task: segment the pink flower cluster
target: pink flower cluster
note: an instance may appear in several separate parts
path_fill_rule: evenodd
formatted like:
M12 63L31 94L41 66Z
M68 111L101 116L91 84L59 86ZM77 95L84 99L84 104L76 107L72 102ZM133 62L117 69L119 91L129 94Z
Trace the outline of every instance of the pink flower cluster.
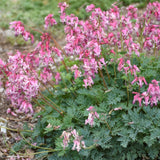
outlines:
M25 61L26 56L21 54L18 50L17 53L18 54L9 57L7 66L8 72L6 72L6 74L8 78L5 85L6 85L6 88L5 93L7 96L11 101L12 106L19 110L15 111L18 112L24 112L26 113L31 112L33 115L33 111L31 103L30 103L33 97L36 97L37 94L39 89L39 83L37 79L37 74L34 72L29 72L33 70L31 69L29 64ZM8 113L13 113L11 109L8 109Z
M10 29L13 29L15 33L15 36L22 35L25 41L28 41L30 38L32 43L34 42L34 37L30 32L26 31L22 22L20 21L14 21L10 23Z
M63 145L62 145L64 149L67 147L68 147L68 143L70 143L71 138L74 144L72 148L72 150L77 150L78 152L82 149L80 148L85 148L86 146L85 147L85 142L83 141L82 140L83 137L78 135L78 133L75 129L69 132L65 131L64 130L61 136L61 138L65 138L63 140Z
M85 88L90 87L94 84L93 80L96 74L106 66L105 60L101 52L104 46L108 48L111 52L106 54L112 54L116 55L117 52L125 51L127 57L134 53L139 56L140 52L153 52L156 54L160 47L160 30L159 26L160 16L160 2L149 3L146 10L143 15L138 16L136 8L132 5L128 7L125 14L121 16L120 10L117 6L113 5L113 7L107 11L103 11L99 8L97 8L92 4L86 7L86 11L91 14L88 20L83 21L81 20L73 14L68 15L64 12L68 6L65 2L59 4L61 21L65 24L66 41L67 43L64 48L67 55L73 55L76 59L76 55L83 66L72 66L71 70L74 72L74 78L76 79L83 76L83 80ZM14 55L10 56L7 64L0 60L0 72L1 86L4 79L8 79L5 84L6 88L5 92L7 96L11 101L12 105L18 110L17 112L33 113L32 105L31 102L37 95L39 91L40 83L45 84L53 79L53 74L55 74L55 83L58 84L61 79L60 73L53 69L55 64L54 55L63 61L62 51L58 47L51 44L53 39L48 33L42 33L41 40L38 44L33 52L25 54L20 53L19 51ZM119 60L118 69L120 71L124 71L125 74L131 73L135 78L132 83L138 82L140 87L142 87L143 82L147 85L144 77L138 77L136 72L140 72L139 68L135 65L131 65L130 59L125 60L122 56ZM142 94L138 93L135 95L134 102L137 101L141 102L141 98L146 98L145 103L146 105L148 101L147 99L149 95L151 105L156 104L159 99L157 93L159 90L158 85L153 81L149 86L148 92ZM32 34L25 30L23 23L19 21L10 22L10 28L14 30L16 36L22 35L25 40L29 39L33 42L34 38ZM50 13L45 19L45 28L58 24ZM88 120L86 120L86 124L90 124L92 127L94 118L98 118L98 114L91 109L90 109ZM14 114L13 109L9 109L8 113ZM153 89L156 94L152 95Z
M66 3L60 3L59 7L60 7L61 11L60 12L62 17L61 20L66 24L65 28L67 45L64 48L66 53L69 55L76 55L80 58L78 59L83 62L83 66L80 68L83 68L84 72L78 70L77 74L81 73L85 77L84 82L85 87L93 85L93 79L98 70L98 68L102 69L102 66L98 63L101 56L101 48L103 44L112 49L116 47L118 51L126 51L130 55L134 53L139 56L140 52L144 52L149 49L154 51L160 47L159 34L159 30L158 25L153 25L152 21L148 21L148 17L153 13L152 19L157 22L157 17L159 13L159 2L154 3L150 3L144 15L138 16L137 12L137 8L132 5L128 7L125 15L120 16L120 10L117 6L113 5L113 8L107 11L103 11L99 8L95 8L94 4L87 6L86 11L92 13L88 20L84 21L80 20L74 14L68 15L65 14L65 9L68 7ZM136 66L134 65L132 71L137 70ZM124 68L126 73L128 68ZM131 21L135 18L135 22ZM144 24L142 20L146 21ZM154 10L151 8L157 8ZM104 61L103 65L106 63Z
M140 87L142 87L144 81L145 85L147 85L147 83L144 77L135 77L135 79L130 83L133 84L136 82L137 82ZM138 82L139 82L140 83L138 83Z
M45 17L45 29L46 29L50 26L48 25L52 26L57 24L56 20L53 18L53 14L49 14L49 15Z
M160 101L160 88L158 84L159 82L155 80L152 80L152 83L150 83L148 88L147 92L143 92L142 94L137 92L133 92L131 93L135 94L133 102L133 104L137 101L139 102L139 106L142 106L142 101L144 98L144 103L146 106L150 104L152 105L150 106L157 105L158 101ZM131 75L134 75L134 80L130 83L133 85L136 81L140 88L143 86L144 82L146 86L147 84L147 80L146 82L145 78L140 76L140 77L137 76L137 72L140 72L139 68L135 65L132 66L130 60L127 60L126 63L124 58L120 58L119 60L118 69L120 71L125 71L123 72L127 75L130 71Z
M86 110L90 112L88 116L88 118L89 119L85 120L85 125L88 124L92 127L94 124L94 120L95 118L99 119L99 115L95 110L93 106L91 106Z
M127 16L131 18L129 19L136 19L138 17L137 14L137 8L136 8L132 5L130 5L127 9L128 13L127 11Z
M118 71L125 71L123 72L127 75L129 73L131 73L132 76L134 73L134 77L137 77L137 72L140 72L139 68L135 65L131 65L131 64L130 60L128 60L125 62L124 58L120 58L119 61L118 67Z
M146 106L150 104L152 105L150 106L157 105L158 101L160 101L160 88L158 83L159 83L158 81L154 80L152 80L152 83L150 83L148 88L146 92L144 92L141 94L137 92L133 92L133 94L135 94L133 102L133 104L137 101L139 102L139 106L142 106L142 103L141 103L144 98L144 103Z
M54 72L52 68L54 64L52 54L57 54L58 56L61 54L59 49L51 47L50 43L51 39L48 33L44 33L41 37L41 41L40 41L35 49L35 50L30 53L24 54L18 51L15 55L10 55L7 63L2 62L4 61L0 61L0 64L3 69L3 73L1 70L0 73L1 77L0 75L2 81L7 78L5 85L6 88L5 93L8 99L10 99L13 108L9 108L7 112L15 116L20 112L28 113L32 113L33 115L32 101L34 97L35 99L38 94L40 85L41 83L46 84L47 82L52 80L53 75L52 73ZM20 30L19 33L23 33L20 31L24 31L24 27L20 27L23 25L21 23L18 23L22 25L17 26L13 26L16 28L16 31ZM57 83L61 80L60 75L57 74L55 78Z
M61 22L65 22L66 13L65 12L66 8L68 8L70 6L65 2L61 3L60 2L58 6L60 9L60 14L61 12L60 18Z
M60 73L58 72L57 72L55 77L56 83L57 85L61 79Z
M74 78L77 79L79 77L81 77L81 73L78 69L78 67L79 66L75 65L71 67L71 71L74 72Z

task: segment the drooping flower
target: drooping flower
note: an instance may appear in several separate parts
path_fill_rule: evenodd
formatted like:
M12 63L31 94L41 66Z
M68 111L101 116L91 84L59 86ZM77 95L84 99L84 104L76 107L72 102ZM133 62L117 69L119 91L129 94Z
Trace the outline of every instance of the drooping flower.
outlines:
M51 26L58 24L57 23L55 19L53 18L53 14L49 14L49 15L45 17L45 26L44 26L46 30L49 26Z
M86 11L89 12L93 11L95 9L95 5L94 4L90 4L92 5L88 5L86 8Z
M83 141L82 140L83 137L81 135L80 137L78 133L75 128L74 130L73 128L73 130L69 132L70 131L66 132L68 131L63 131L63 132L60 138L65 138L63 140L63 144L62 145L65 150L66 146L67 148L69 143L73 138L73 144L74 142L72 149L73 150L77 150L78 153L81 149L81 148L85 148L86 146L85 147L85 142Z
M142 97L141 97L140 93L136 92L131 92L134 94L135 94L133 102L133 105L137 100L139 102L139 106L142 106L141 101L142 101Z
M85 89L86 88L89 86L91 87L93 83L94 85L93 79L91 77L87 77L89 78L83 80L84 82Z
M21 111L25 113L31 112L33 115L34 112L31 104L25 101L23 101L19 109Z
M148 93L146 92L144 92L141 94L144 99L144 102L143 102L146 106L150 104L150 98Z
M32 43L34 42L34 37L30 32L26 31L22 22L20 21L14 21L10 23L10 29L14 30L15 34L15 36L22 35L25 41L28 41L30 38Z
M94 124L94 120L95 118L99 119L99 115L95 110L93 106L91 106L86 110L90 112L88 116L88 118L89 119L85 120L85 125L88 124L92 127Z
M137 17L137 8L136 8L132 5L131 5L126 9L128 10L127 17L130 17L130 19L136 19Z
M121 58L118 60L120 61L118 65L118 71L121 71L124 66L124 60L125 59Z
M65 12L66 8L68 8L70 6L65 2L61 3L59 3L58 6L60 8L60 12L61 14Z
M147 83L144 77L135 77L135 79L130 83L133 84L136 82L140 82L138 84L141 88L142 86L144 81L145 85L147 85Z
M62 144L63 148L64 150L67 146L68 148L68 144L70 141L71 133L69 132L63 131L63 132L60 138L64 138L63 141L63 146Z
M74 129L75 130L71 131L71 133L74 138L73 142L74 144L72 148L72 150L77 150L79 152L81 149L81 145L84 149L85 148L85 144L83 140L81 143L81 141L83 137L78 135L78 132Z
M81 77L81 72L79 70L75 70L74 74L74 78L77 79L79 77Z
M60 73L58 72L57 72L55 77L56 81L56 84L58 84L61 79Z

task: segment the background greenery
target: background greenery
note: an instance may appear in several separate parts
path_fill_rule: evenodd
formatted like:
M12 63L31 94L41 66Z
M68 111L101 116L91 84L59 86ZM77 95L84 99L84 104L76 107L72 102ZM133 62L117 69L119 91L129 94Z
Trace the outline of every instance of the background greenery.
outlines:
M48 15L49 13L53 13L54 14L57 21L59 20L59 16L58 9L57 7L59 2L63 1L65 0L0 0L0 28L5 29L9 27L9 22L16 20L20 20L21 21L25 24L33 27L35 26L42 27L44 24L44 17ZM81 19L85 19L88 16L85 10L86 6L92 3L96 5L96 7L100 7L102 10L106 10L110 8L112 3L116 2L120 5L128 5L134 3L139 3L140 8L141 7L145 7L145 6L149 1L151 2L155 0L118 0L120 1L114 0L78 0L80 1L74 0L66 0L69 4L70 6L68 10L67 9L68 14L73 13Z

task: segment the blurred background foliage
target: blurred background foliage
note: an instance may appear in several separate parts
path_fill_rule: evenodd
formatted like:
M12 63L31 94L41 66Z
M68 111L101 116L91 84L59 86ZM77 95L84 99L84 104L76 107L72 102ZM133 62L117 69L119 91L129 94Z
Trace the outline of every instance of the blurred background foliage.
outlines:
M50 13L54 14L55 19L59 22L59 15L58 10L59 12L58 6L57 8L59 2L62 2L62 0L0 0L0 19L1 19L0 23L0 27L2 28L6 28L10 25L9 24L10 21L19 20L28 25L33 26L40 26L44 24L44 17L48 15ZM74 0L69 0L66 2L68 2L70 6L66 13L70 14L73 13L81 19L85 19L88 15L85 11L86 6L92 3L96 5L96 7L100 7L104 10L108 10L106 9L110 8L111 4L115 2L115 0L98 0L100 1L94 0L78 0L80 1Z
M44 20L45 16L46 16L50 13L54 14L55 19L59 22L59 14L58 3L63 1L65 0L0 0L0 28L3 29L8 29L9 26L9 22L14 21L21 21L26 25L31 27L35 27L40 29L43 30ZM86 19L88 15L85 10L86 6L92 3L95 4L96 7L100 7L102 10L106 10L110 8L112 4L116 2L119 6L125 5L129 5L137 2L139 7L145 7L148 2L151 2L155 0L77 0L66 0L67 4L68 2L70 6L67 10L68 15L69 14L73 13L81 19ZM60 23L59 26L58 24L53 32L58 35L63 34L62 31L62 26Z

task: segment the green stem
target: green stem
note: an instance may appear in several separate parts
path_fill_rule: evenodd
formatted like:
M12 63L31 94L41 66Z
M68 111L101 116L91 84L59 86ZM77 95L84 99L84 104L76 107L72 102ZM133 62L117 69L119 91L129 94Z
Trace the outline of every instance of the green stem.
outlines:
M4 136L3 134L3 139L7 148L8 148L9 151L10 149L10 148L6 141L6 138L5 140ZM17 153L13 150L12 149L11 147L11 152L15 153L15 154Z
M65 54L65 57L67 57L66 53L64 51L55 39L51 36L51 38L53 41L56 47L60 49L62 52L64 56ZM63 65L64 65L67 72L68 73L69 72L67 66L64 61L63 59L61 60Z
M45 107L41 105L38 101L39 100L33 99L32 99L37 105L38 103L38 107L39 106L43 109L45 109Z
M6 79L8 80L7 74L2 70L4 69L0 69L3 73Z
M110 81L110 76L106 65L105 68L109 81Z
M129 104L129 96L128 85L127 87L127 108Z
M155 43L154 51L154 55L156 58L156 45Z
M43 101L45 101L51 107L63 116L63 114L64 113L63 110L60 109L60 107L54 103L53 101L50 100L49 98L43 95L42 93L39 92L39 93ZM53 103L56 106L55 108L51 103ZM61 112L56 107L58 107L59 109L61 110ZM49 100L47 101L47 100ZM48 101L49 101L49 102ZM49 102L50 102L50 103Z
M115 62L114 64L114 71L115 81L116 83L116 71Z
M104 86L108 91L108 88L103 75L102 71L99 69L99 72L101 77L103 81Z
M52 151L56 151L54 149L50 148L43 147L37 146L36 146L32 144L26 139L22 133L20 133L20 134L24 140L26 142L31 146L36 148L48 150Z
M54 96L54 95L43 82L37 78L38 80L49 93L53 96Z
M3 128L11 131L18 132L22 132L20 131L25 132L34 132L31 130L26 130L14 129L2 126L0 126L0 128Z
M107 126L111 133L112 133L112 131L108 123L109 122L104 121L104 122Z
M94 144L88 147L84 148L84 150L87 150L92 149L97 147L97 144Z

